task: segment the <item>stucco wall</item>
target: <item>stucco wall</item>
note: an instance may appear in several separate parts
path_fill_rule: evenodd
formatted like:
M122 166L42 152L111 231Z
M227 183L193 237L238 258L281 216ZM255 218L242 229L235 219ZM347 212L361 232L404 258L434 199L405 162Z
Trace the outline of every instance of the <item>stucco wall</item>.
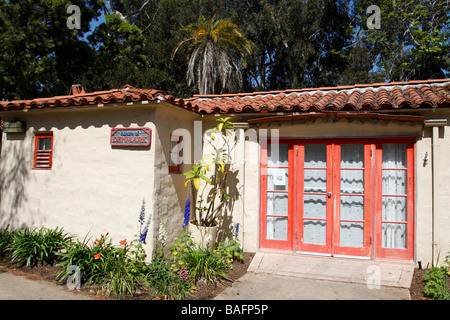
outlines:
M351 122L344 120L337 122L324 122L319 120L301 124L294 124L263 126L254 129L259 133L261 129L278 129L280 138L340 138L363 137L417 136L415 147L415 259L422 262L425 266L433 260L432 251L432 234L433 230L432 217L432 202L433 196L432 189L432 149L431 128L425 128L421 125L413 125L396 122L387 123L383 121L376 123L367 122L363 124L358 120ZM447 210L450 203L450 191L448 163L450 156L450 139L446 127L440 129L438 152L438 166L436 170L439 183L439 206L435 220L435 230L436 252L441 252L441 262L446 253L450 251L450 215ZM258 251L259 221L259 166L245 163L245 169L243 190L244 226L244 249L251 251ZM246 141L246 159L259 159L259 146L257 142ZM435 118L448 116L431 113L425 116ZM428 161L424 163L423 158L428 151Z
M424 140L429 140L429 160L427 166L430 165L430 172L433 161L433 155L435 159L434 179L436 179L434 193L437 201L435 202L436 206L434 210L434 224L430 216L427 221L434 230L434 243L431 243L431 234L427 239L427 252L431 251L431 246L434 247L434 255L433 259L427 257L426 262L436 262L440 254L439 263L442 264L446 256L450 251L450 172L450 115L446 112L443 111L431 113L426 117L436 119L447 119L447 126L439 127L437 131L437 136L433 139L432 128L425 128L424 135ZM431 184L425 185L422 180L418 180L417 184L422 192L426 193L425 188L427 188L429 193L433 190L432 178L428 178ZM418 154L418 161L423 158L423 154ZM429 207L433 197L426 205ZM433 152L433 143L435 146L435 155Z
M143 199L149 204L154 203L154 178L155 150L157 135L152 135L151 147L111 147L110 142L111 127L148 127L155 131L154 119L155 115L154 107L148 105L132 106L121 105L98 108L87 108L44 110L3 114L3 120L17 118L27 122L27 130L25 134L3 134L0 183L1 187L1 203L0 226L10 224L12 228L31 226L64 227L65 230L83 237L89 232L92 239L108 232L115 242L123 239L132 240L138 231L138 217ZM53 166L51 170L41 170L33 169L34 133L50 130L53 134Z
M169 173L170 138L172 133L178 129L184 129L191 134L193 131L194 121L199 117L195 114L166 104L159 106L155 114L155 120L157 125L154 131L155 137L155 143L154 147L157 155L154 165L155 171L155 199L157 199L153 204L152 213L154 218L153 232L156 238L151 241L158 239L158 246L160 249L163 241L167 245L166 249L171 245L176 238L183 230L183 217L185 202L188 194L188 190L185 186L186 179L182 173L191 170L192 160L185 159L181 166L181 173ZM193 146L191 143L191 155Z
M216 125L217 116L200 116L164 103L138 104L132 105L107 105L103 107L85 107L69 109L37 110L26 112L3 112L1 116L4 121L16 119L27 121L27 132L23 134L3 134L2 145L0 186L1 194L0 228L9 224L14 228L25 226L60 226L82 237L88 232L94 238L107 231L116 242L124 238L131 240L138 231L138 215L144 198L147 216L152 215L152 222L148 238L147 252L151 253L159 236L163 235L169 245L182 230L182 223L184 206L187 194L184 174L168 172L170 135L176 129L185 129L191 139L191 158L182 163L182 172L189 171L196 156L194 121L201 121L200 137L208 129ZM432 129L423 126L381 121L377 123L341 120L337 122L318 121L312 122L244 128L235 131L248 135L243 148L237 145L232 156L235 161L241 159L239 152L245 152L245 162L232 164L233 178L228 182L235 185L231 191L233 206L227 213L226 226L239 222L240 226L239 237L246 251L259 251L260 188L259 177L260 132L265 129L269 135L278 132L280 138L325 138L411 136L417 136L415 148L415 258L425 265L435 259L432 255L433 214L432 143ZM441 262L450 248L450 192L448 162L450 158L450 139L447 127L442 127L439 133L436 171L438 203L434 218L435 252L441 252ZM110 129L116 127L148 127L152 129L152 141L150 148L110 147ZM53 131L54 141L53 168L49 170L33 170L34 132ZM450 118L444 113L424 113L427 118ZM246 122L248 115L238 115L231 118L233 122ZM200 157L210 151L205 148ZM428 161L422 161L427 151Z

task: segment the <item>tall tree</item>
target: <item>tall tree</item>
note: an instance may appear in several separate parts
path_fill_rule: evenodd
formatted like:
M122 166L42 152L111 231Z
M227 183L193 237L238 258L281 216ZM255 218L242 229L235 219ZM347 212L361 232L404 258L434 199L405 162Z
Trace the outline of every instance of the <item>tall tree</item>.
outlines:
M321 0L319 1L285 1L282 19L284 23L282 31L282 50L277 58L277 68L284 69L285 75L288 80L288 85L293 88L302 87L332 86L337 84L340 72L345 68L346 62L337 52L342 50L348 45L351 34L350 24L351 20L348 9L348 1L344 0L339 1Z
M215 15L211 18L207 20L204 16L200 16L197 22L187 26L182 29L188 32L188 37L181 41L174 50L173 55L175 55L179 47L186 43L191 43L191 50L187 72L187 79L188 85L197 84L200 94L217 94L226 91L232 91L234 88L242 86L242 81L239 63L245 59L245 55L251 53L251 44L243 35L240 31L237 25L226 19L216 19Z
M348 10L349 0L334 1L326 0L308 1L286 0L258 0L236 1L222 0L230 4L233 14L232 19L242 26L243 32L255 45L253 53L249 58L248 67L243 71L244 79L248 81L243 87L260 90L271 90L302 87L307 86L334 85L338 83L339 74L346 66L345 57L335 53L348 46L351 35L350 23L352 18Z
M85 71L80 82L90 91L114 88L120 88L125 84L130 84L135 86L139 86L148 65L147 59L145 55L145 39L137 26L129 24L126 20L122 18L117 14L107 14L105 17L105 22L96 27L92 35L88 36L88 40L95 50L95 65Z
M74 80L88 67L88 62L92 61L93 51L82 37L90 28L90 21L100 15L100 9L104 4L103 0L63 0L59 1L31 0L0 0L0 100L25 99L46 96L66 94ZM67 20L70 15L66 11L70 5L77 5L81 14L80 29L71 29L67 27Z
M449 1L431 0L404 0L400 1L384 0L357 0L355 4L358 27L355 35L358 44L367 48L372 56L376 57L374 66L380 74L378 81L401 81L421 79L444 78L449 71L448 56L449 49L450 5ZM377 5L380 10L379 20L380 24L380 29L367 27L367 19L371 16L365 12L370 5Z

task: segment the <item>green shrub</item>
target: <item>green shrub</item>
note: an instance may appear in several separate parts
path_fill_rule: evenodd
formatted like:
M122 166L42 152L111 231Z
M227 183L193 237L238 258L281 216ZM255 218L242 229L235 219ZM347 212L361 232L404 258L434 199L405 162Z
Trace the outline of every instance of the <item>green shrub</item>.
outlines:
M7 256L10 250L9 249L14 239L14 233L17 231L12 231L8 230L9 228L9 224L5 229L1 229L0 232L0 257L4 257Z
M149 286L157 292L152 293L150 297L151 298L155 297L167 299L183 299L190 295L194 287L193 283L190 280L188 272L184 269L179 275L171 268L170 263L166 261L163 253L156 252L151 263L148 267L148 278Z
M108 271L102 288L106 295L108 296L112 294L118 297L128 295L134 295L137 289L141 289L145 288L146 269L145 260L146 255L140 244L127 243L125 239L120 242L121 247L114 247L107 261L109 271Z
M229 269L230 267L225 258L215 251L211 251L207 248L201 248L199 245L195 244L187 233L182 233L171 247L171 250L174 261L172 265L174 271L181 271L184 267L189 273L189 275L195 282L202 278L209 282L215 283L222 278L226 278L226 274L225 270Z
M237 261L243 261L244 257L243 258L243 253L241 248L239 240L233 237L230 237L225 239L225 240L220 242L214 250L215 253L219 256L225 258L228 263L231 263L236 260Z
M111 240L108 238L108 234L104 235L101 235L100 239L96 239L92 246L89 246L87 236L81 242L78 239L69 246L65 252L57 254L60 256L60 262L56 265L61 266L66 268L60 271L56 274L56 279L61 282L66 279L70 274L66 272L68 267L74 265L79 268L81 275L81 282L89 285L94 284L99 284L103 283L110 268L107 261L115 260L111 257L113 256Z
M52 264L56 261L58 252L68 247L73 237L64 232L62 228L48 229L50 228L41 227L40 229L36 228L32 229L28 228L21 229L13 233L13 241L10 245L8 250L12 252L11 256L12 260L10 261L18 263L16 265L23 265L25 264L30 267L36 266L39 262L42 264L47 263Z
M450 293L449 289L447 285L448 272L446 267L433 267L427 270L424 276L424 279L426 283L424 290L426 296L438 300L450 300Z

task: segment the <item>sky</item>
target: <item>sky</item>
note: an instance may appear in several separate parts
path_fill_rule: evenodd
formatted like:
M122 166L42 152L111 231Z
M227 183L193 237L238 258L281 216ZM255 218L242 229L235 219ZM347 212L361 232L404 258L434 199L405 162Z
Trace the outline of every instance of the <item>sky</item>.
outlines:
M87 37L91 34L98 25L105 22L105 18L104 11L102 11L101 16L96 19L98 20L92 20L90 24L90 32L86 33L83 37L83 39L87 41Z

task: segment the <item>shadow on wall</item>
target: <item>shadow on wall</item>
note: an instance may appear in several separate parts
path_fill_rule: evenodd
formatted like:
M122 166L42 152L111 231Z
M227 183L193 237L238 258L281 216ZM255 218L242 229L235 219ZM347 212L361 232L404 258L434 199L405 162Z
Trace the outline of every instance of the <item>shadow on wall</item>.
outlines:
M224 209L221 220L220 225L218 236L218 241L224 240L232 234L234 234L233 227L233 214L236 220L238 218L237 214L239 214L234 210L236 201L238 201L239 197L239 192L238 188L239 182L238 176L239 170L235 169L228 172L226 183L227 192L225 193L229 196L226 207Z
M153 110L151 108L128 106L119 106L115 108L111 108L106 111L101 108L93 109L59 110L55 110L52 116L52 121L48 121L48 114L44 113L34 116L34 125L37 129L40 125L43 129L50 130L54 128L61 130L67 128L73 130L79 127L86 129L91 128L89 127L101 128L106 125L112 128L120 126L125 128L133 126L143 127L149 122L153 122L154 120ZM125 111L126 116L123 115Z
M9 133L4 135L4 139L8 141L7 146L3 146L1 162L3 169L6 165L8 170L2 170L0 177L0 185L2 205L2 210L0 220L0 228L4 228L9 224L11 229L16 229L29 225L33 225L34 221L29 221L25 224L19 215L27 201L26 194L26 189L29 178L29 160L24 156L30 152L24 142L26 133Z

